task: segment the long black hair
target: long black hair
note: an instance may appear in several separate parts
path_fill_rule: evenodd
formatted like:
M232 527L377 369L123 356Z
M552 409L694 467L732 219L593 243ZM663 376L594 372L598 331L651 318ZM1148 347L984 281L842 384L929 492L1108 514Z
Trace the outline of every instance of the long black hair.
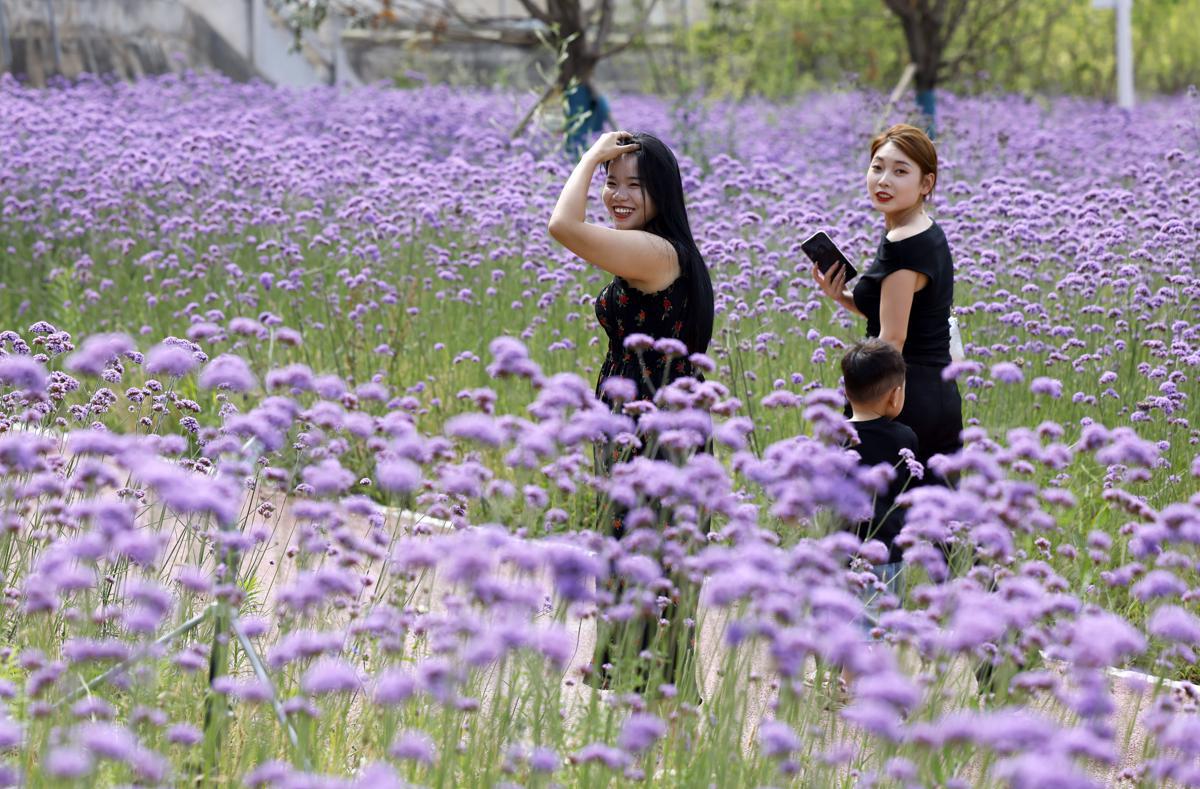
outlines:
M711 340L714 317L714 295L709 271L693 237L687 214L679 165L673 153L659 138L644 132L630 133L630 141L639 144L639 149L634 152L643 198L648 197L656 208L656 215L643 229L667 240L675 248L679 258L680 276L687 278L688 318L681 337L691 353L706 353Z

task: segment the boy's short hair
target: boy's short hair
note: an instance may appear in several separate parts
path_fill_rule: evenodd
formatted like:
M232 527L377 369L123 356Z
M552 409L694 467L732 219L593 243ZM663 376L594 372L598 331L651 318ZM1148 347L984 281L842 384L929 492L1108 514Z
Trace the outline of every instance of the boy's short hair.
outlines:
M841 360L841 366L846 394L852 402L871 403L887 394L891 389L904 383L906 374L906 365L902 355L889 343L877 338L869 338L857 342L848 349Z

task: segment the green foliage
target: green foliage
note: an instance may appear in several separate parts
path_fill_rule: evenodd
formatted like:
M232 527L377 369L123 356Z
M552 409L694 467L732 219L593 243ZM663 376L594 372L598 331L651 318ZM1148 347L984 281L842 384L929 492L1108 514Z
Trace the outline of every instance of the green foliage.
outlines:
M683 34L685 45L707 88L716 93L737 98L752 94L776 98L800 93L847 78L863 86L890 89L909 60L903 34L893 14L878 0L756 0L752 4L731 0L708 0L706 19ZM1113 12L1094 8L1090 0L1026 0L1015 16L989 28L968 51L962 34L952 41L946 60L962 59L962 68L945 85L960 92L990 90L1110 96L1115 81L1114 28ZM1177 93L1200 81L1200 0L1134 0L1135 87L1143 93Z

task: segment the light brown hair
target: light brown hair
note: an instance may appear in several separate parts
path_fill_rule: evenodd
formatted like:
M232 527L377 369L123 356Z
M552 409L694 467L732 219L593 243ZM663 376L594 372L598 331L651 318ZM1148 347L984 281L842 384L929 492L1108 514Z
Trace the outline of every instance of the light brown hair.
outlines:
M934 175L934 184L926 198L931 197L937 182L938 160L936 149L932 141L923 130L908 124L894 124L871 140L870 155L873 160L879 148L890 141L919 168L922 178L927 174Z

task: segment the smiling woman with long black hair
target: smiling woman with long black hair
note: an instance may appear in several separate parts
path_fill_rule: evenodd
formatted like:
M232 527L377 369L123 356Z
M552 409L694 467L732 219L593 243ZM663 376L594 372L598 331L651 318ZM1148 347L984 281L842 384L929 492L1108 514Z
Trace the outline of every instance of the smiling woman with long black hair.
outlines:
M581 258L614 276L596 298L596 315L610 342L598 381L598 390L609 377L619 376L635 381L639 399L651 400L657 388L678 377L694 373L687 357L677 357L669 367L662 354L650 349L640 355L624 348L624 338L633 333L682 340L690 354L707 352L713 329L714 300L710 275L691 233L677 160L668 147L651 134L618 131L604 134L581 158L564 187L549 222L550 235ZM585 221L588 189L597 167L604 166L606 178L602 198L614 225L610 228Z
M680 377L699 375L688 356L707 352L713 330L714 300L710 275L693 237L687 214L678 162L668 147L651 134L618 131L605 134L581 157L564 187L549 222L550 235L581 258L614 276L596 297L596 315L610 342L597 382L597 394L616 409L618 398L609 398L606 383L619 377L633 382L635 389L618 399L653 400L657 389ZM657 694L662 684L674 684L680 700L694 702L700 698L694 675L694 590L675 568L666 568L673 582L672 602L661 612L645 612L624 622L603 622L598 628L596 653L587 680L593 686ZM585 221L589 186L598 167L603 167L606 175L602 198L612 222L612 228ZM625 339L634 333L683 343L688 354L666 354L652 347L638 352L625 347ZM598 452L602 474L611 470L621 451L611 445ZM618 507L613 513L611 531L618 540L625 534L624 510ZM621 596L623 589L618 582L611 590Z

